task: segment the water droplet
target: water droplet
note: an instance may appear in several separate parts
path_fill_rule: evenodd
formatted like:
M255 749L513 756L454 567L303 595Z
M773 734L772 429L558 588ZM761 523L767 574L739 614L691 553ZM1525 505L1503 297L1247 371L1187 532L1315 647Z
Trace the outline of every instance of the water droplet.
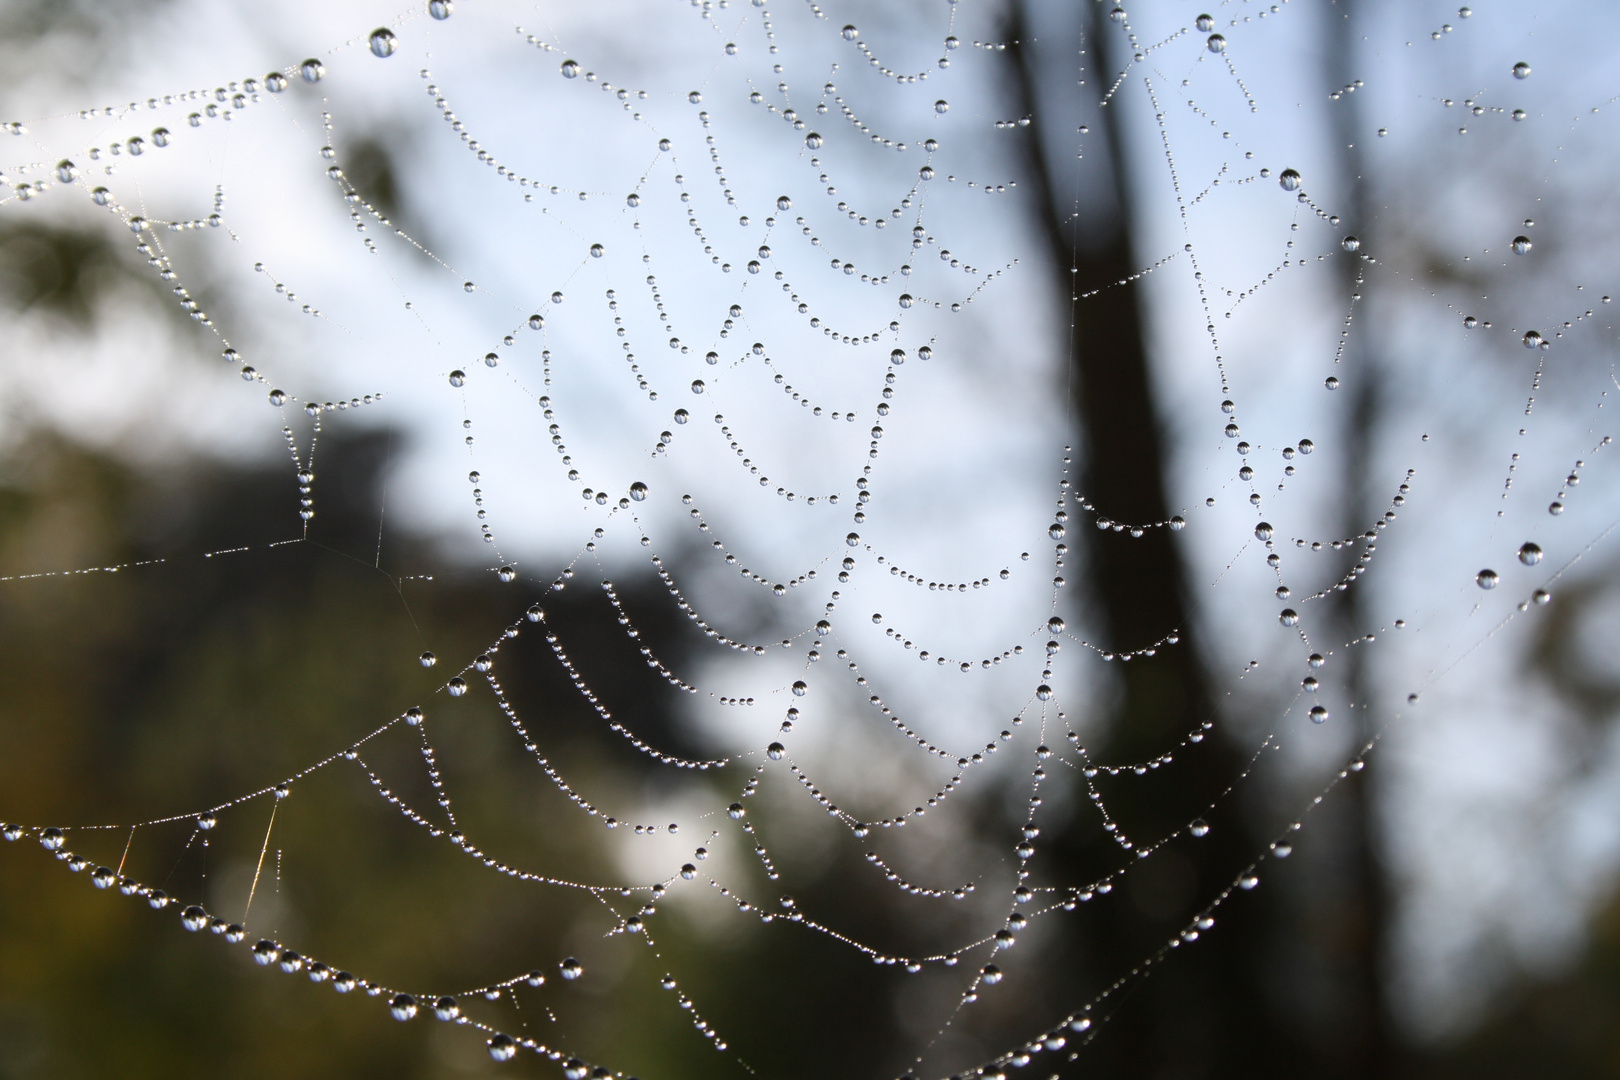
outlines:
M54 827L49 827L42 831L40 839L41 845L47 850L55 851L61 849L65 842L65 835L61 829Z
M792 202L789 196L783 195L777 198L776 203L777 210L780 212L786 212L790 210L792 206Z
M454 997L442 996L435 1000L433 1008L435 1015L439 1020L449 1022L459 1017L461 1013L459 1006Z
M1224 52L1226 45L1226 39L1220 34L1216 33L1209 36L1206 42L1206 46L1209 52L1218 54Z
M59 180L64 184L72 182L78 175L76 167L71 160L63 159L56 165L56 173Z
M1049 633L1055 636L1063 632L1066 624L1062 618L1057 616L1053 616L1048 621L1047 626Z
M496 1034L487 1041L488 1051L491 1058L498 1062L510 1061L516 1054L517 1046L513 1039L505 1034Z
M91 195L92 201L101 206L107 206L111 200L110 191L104 187L97 187L92 190Z
M1291 627L1297 625L1299 618L1298 614L1294 609L1286 608L1279 613L1279 620L1281 625Z
M570 59L564 61L560 67L561 74L566 78L572 79L577 77L580 72L580 65L575 61Z
M1208 33L1214 29L1215 21L1212 15L1208 14L1201 14L1196 17L1195 26L1199 32Z
M1192 836L1197 838L1201 838L1207 835L1211 829L1209 825L1203 818L1199 818L1193 820L1189 827L1189 831Z
M1527 62L1522 61L1515 63L1512 69L1512 73L1515 78L1520 80L1527 79L1530 75L1532 70L1530 66Z
M403 1022L413 1019L417 1012L417 1002L411 995L402 993L394 996L389 1003L390 1012L396 1020Z
M559 966L560 973L563 978L570 981L578 979L584 972L583 966L579 960L569 956L563 960Z
M982 968L981 973L982 980L985 984L992 985L999 982L1002 978L1002 973L998 966L993 964L987 964Z
M552 293L550 297L550 302L554 305L560 305L564 300L564 294L559 290Z
M779 742L772 742L767 748L767 755L772 760L779 760L785 755L785 747Z
M701 380L694 380L691 385L692 393L702 395L705 391L705 383Z
M858 28L853 25L845 25L842 29L841 34L846 41L855 41L859 35Z
M1521 255L1526 255L1532 250L1532 242L1527 236L1519 235L1514 238L1511 243L1511 247L1514 254Z
M444 20L449 18L453 12L453 5L452 0L429 0L428 9L430 16L437 20Z
M1309 712L1309 717L1312 722L1318 724L1325 723L1329 717L1329 712L1323 705L1314 705Z
M1537 564L1543 559L1543 553L1541 548L1533 542L1527 542L1519 548L1518 557L1521 563L1528 566Z
M271 72L265 76L264 83L267 90L272 93L281 93L288 87L288 79L281 72Z
M446 684L446 688L451 697L456 697L464 696L467 691L467 684L463 678L458 676L453 678Z
M813 151L821 148L823 144L823 138L817 133L812 131L805 136L805 145L808 149Z
M739 820L745 816L746 810L741 803L735 802L729 805L727 812L729 817L733 820Z
M369 47L373 55L379 58L387 58L395 52L397 45L397 40L392 31L387 28L378 28L372 32L369 38Z
M638 481L633 483L629 489L629 494L631 499L638 502L643 501L647 498L649 489L646 484Z
M1037 687L1036 694L1037 699L1043 701L1047 701L1051 699L1053 695L1053 689L1048 685L1042 684Z
M485 365L492 368L499 365L499 355L494 352L488 352L484 358Z
M466 373L458 369L450 372L448 379L450 386L458 388L464 386L466 379Z
M943 114L947 112L949 108L948 102L943 99L938 99L934 104L934 109L937 114Z
M1274 532L1273 526L1270 523L1262 521L1255 526L1254 533L1255 537L1262 541L1267 541L1273 538Z
M312 84L321 80L325 74L324 64L318 59L310 58L303 61L300 65L300 75L305 82Z
M807 683L801 680L794 682L791 687L792 694L797 697L802 697L806 695L808 690Z
M1358 250L1361 245L1360 240L1354 236L1345 236L1341 242L1342 248L1347 252L1354 252Z
M1292 168L1286 168L1279 176L1279 185L1283 190L1291 192L1297 191L1301 187L1302 179L1300 174Z
M601 258L605 253L604 245L597 243L593 243L589 250L591 257L596 258Z
M1497 572L1487 568L1478 572L1475 579L1478 586L1484 590L1490 590L1495 588L1499 582L1499 576Z

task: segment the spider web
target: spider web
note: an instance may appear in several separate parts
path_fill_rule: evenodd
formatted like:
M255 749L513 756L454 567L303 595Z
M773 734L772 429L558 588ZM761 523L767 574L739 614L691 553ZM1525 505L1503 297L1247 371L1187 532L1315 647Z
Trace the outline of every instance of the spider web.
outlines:
M8 214L47 212L120 230L223 361L181 376L208 384L211 442L279 447L299 500L287 532L188 555L192 561L265 558L321 543L328 461L348 434L389 426L418 440L380 516L373 569L382 573L396 517L442 531L444 563L477 563L503 588L505 613L452 646L429 640L397 657L401 684L347 731L281 748L298 766L216 802L113 823L7 824L99 888L139 899L273 969L376 1002L402 1022L434 1016L482 1039L495 1061L549 1059L573 1079L627 1074L569 995L612 967L625 1013L682 1013L728 1068L753 1072L735 1034L705 1009L706 959L680 940L768 932L811 935L844 978L932 978L922 1035L854 1073L1001 1076L1079 1061L1127 991L1212 933L1424 695L1500 644L1610 532L1574 485L1608 453L1599 413L1614 375L1601 363L1570 361L1545 429L1536 397L1560 354L1607 344L1600 300L1548 270L1514 302L1459 297L1422 277L1333 171L1319 135L1270 118L1262 60L1301 5L1224 4L1211 15L1112 12L1105 78L1084 40L1087 76L1051 93L1115 111L1148 204L1138 282L1165 316L1160 347L1182 501L1165 520L1125 521L1081 491L1057 360L1080 303L1108 302L1107 289L1050 297L1029 222L1026 140L1035 128L1070 158L1100 153L1090 127L1002 109L1008 50L993 12L945 2L857 18L812 5L712 2L673 12L514 12L435 2L370 26L344 19L331 47L253 76L11 125ZM431 984L404 965L276 927L286 818L315 786L367 795L428 843L524 890L577 897L595 914L592 953L524 951L474 984ZM1213 594L1201 648L1231 703L1135 761L1095 757L1117 668L1193 647L1191 627L1165 626L1149 641L1102 640L1075 581L1083 530L1131 539L1169 530ZM1041 996L1041 952L1165 853L1197 846L1284 746L1317 766L1287 812L1155 948L1068 1000ZM1494 459L1435 461L1426 428L1447 406L1419 391L1356 462L1346 412L1359 383L1412 386L1359 353L1405 335L1507 359L1488 414ZM582 859L481 835L477 769L449 764L444 729L504 725L498 756L551 794L543 828L581 837ZM1134 830L1114 797L1219 742L1238 749L1223 783L1166 829ZM1532 148L1508 92L1536 86L1505 63L1467 103L1424 101L1427 111L1461 110L1486 150L1459 173ZM1355 696L1344 658L1422 633L1437 641L1390 702ZM883 890L905 927L795 900L793 878L837 858L834 873ZM429 198L394 210L360 180L350 158L360 130L379 129ZM1507 274L1546 246L1531 223L1451 242L1456 267L1478 258ZM1444 588L1378 593L1347 626L1335 599L1368 587L1390 548ZM1054 820L1101 832L1112 861L1080 877L1043 846ZM1404 529L1433 471L1447 477L1432 514L1464 513L1489 544ZM547 663L584 709L562 745L524 671ZM622 662L591 668L574 646L588 608L612 620ZM253 873L232 892L208 878L209 850L246 850ZM400 601L454 579L441 566L388 572ZM10 588L72 575L155 572L142 564L12 572ZM579 742L639 763L596 776ZM1423 45L1473 28L1449 8ZM1375 284L1389 297L1373 330L1361 306ZM363 831L373 821L328 800L320 806ZM1346 494L1346 472L1378 492L1372 503ZM624 18L645 18L654 32L624 40ZM1057 191L1079 217L1094 194ZM1345 536L1346 511L1377 503ZM1331 100L1371 92L1352 79Z

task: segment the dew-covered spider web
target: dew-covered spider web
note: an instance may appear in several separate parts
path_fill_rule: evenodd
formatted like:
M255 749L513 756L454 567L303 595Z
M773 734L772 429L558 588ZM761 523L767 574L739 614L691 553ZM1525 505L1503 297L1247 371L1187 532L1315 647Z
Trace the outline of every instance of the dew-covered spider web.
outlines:
M0 566L6 604L138 576L179 589L216 572L263 578L304 557L334 569L292 607L341 593L328 664L292 687L247 610L217 646L255 664L168 671L165 695L224 694L192 738L250 756L257 772L178 746L114 820L0 794L5 840L37 843L104 903L150 906L181 948L190 933L321 1004L444 1029L507 1069L573 1078L682 1075L701 1050L704 1076L772 1076L781 1046L834 1045L847 1076L1077 1076L1132 994L1218 939L1391 740L1465 714L1604 547L1615 522L1606 408L1614 376L1612 200L1598 149L1614 137L1604 63L1554 62L1571 29L1440 4L1098 4L703 2L574 5L437 0L401 11L344 4L274 25L187 10L108 98L10 123L1 215L109 236L147 277L96 361L58 361L19 329L37 410L84 430L129 413L195 451L275 464L255 476L275 518L244 517L239 536L123 562ZM1145 468L1133 444L1077 440L1111 360L1075 358L1138 297L1156 401L1129 421L1164 449L1162 512L1137 519L1090 483ZM1157 543L1185 576L1186 622L1136 629L1099 599L1101 555ZM1132 732L1128 702L1196 666L1211 689ZM1097 235L1126 228L1129 272L1087 282ZM23 761L47 717L10 716L7 737ZM381 446L375 485L327 480ZM1120 930L1114 911L1152 908L1153 940ZM343 703L333 723L295 720L320 700ZM475 595L477 619L430 616Z

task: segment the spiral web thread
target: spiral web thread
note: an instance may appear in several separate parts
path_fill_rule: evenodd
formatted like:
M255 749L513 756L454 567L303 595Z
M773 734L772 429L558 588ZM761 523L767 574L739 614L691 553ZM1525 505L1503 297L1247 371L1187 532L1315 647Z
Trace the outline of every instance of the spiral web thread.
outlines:
M296 943L261 939L250 931L252 896L240 922L122 874L119 866L95 865L74 850L77 836L108 832L127 836L125 854L158 825L191 822L186 848L206 844L216 828L251 827L236 812L293 797L299 780L322 770L349 772L434 841L448 843L491 871L540 888L584 891L611 913L614 931L657 951L660 902L670 892L710 888L735 905L735 918L786 923L828 937L882 965L916 970L935 964L963 969L957 1008L939 1026L1018 973L1011 945L1027 925L1060 918L1082 905L1105 902L1134 867L1182 837L1199 838L1209 827L1197 816L1161 836L1130 836L1116 824L1095 778L1138 776L1173 765L1177 753L1210 737L1213 720L1138 763L1094 761L1054 687L1069 664L1082 686L1087 665L1148 660L1163 650L1184 647L1178 627L1151 642L1092 642L1067 626L1062 609L1066 547L1061 541L1076 528L1141 536L1148 530L1188 528L1187 511L1163 521L1121 523L1079 492L1064 468L1052 496L1051 546L953 581L903 552L890 552L860 533L881 498L883 423L909 383L929 379L928 361L957 347L949 335L920 339L908 331L907 313L952 314L1016 287L1027 265L975 266L950 250L955 227L929 212L929 192L944 184L1004 197L1017 186L1006 178L947 175L931 140L909 140L884 129L890 106L870 108L814 71L768 70L779 54L772 8L754 4L694 4L689 16L713 28L713 55L690 59L695 71L742 51L752 106L787 128L771 139L751 138L746 153L782 154L781 174L803 191L805 170L830 194L793 197L734 189L726 159L745 150L700 111L701 149L684 160L639 112L649 95L597 73L590 57L567 52L544 33L519 26L505 46L526 52L548 108L579 108L585 94L598 93L622 104L621 130L610 135L657 144L645 170L608 193L566 184L567 160L548 161L548 176L527 175L518 148L483 145L467 131L452 105L456 91L422 69L412 107L437 116L488 169L488 187L538 205L574 236L577 266L556 290L510 302L511 332L482 346L461 349L467 359L437 376L456 393L522 366L501 391L535 402L541 424L571 484L581 487L590 522L574 560L549 585L606 572L597 544L619 536L646 548L645 563L670 600L706 638L736 664L787 655L804 673L762 695L721 691L649 648L637 646L648 667L672 690L710 707L783 714L777 736L710 758L685 758L638 734L634 719L609 710L571 658L567 636L547 623L545 603L514 611L477 656L420 658L453 669L439 691L450 697L489 693L542 774L579 812L607 828L650 835L707 829L704 819L631 823L585 798L527 726L500 682L502 649L524 634L541 638L598 717L603 734L625 741L664 768L733 775L735 799L705 811L717 819L691 857L652 882L582 881L498 858L462 832L438 762L430 717L420 708L376 719L374 729L292 775L214 806L191 808L131 825L6 824L4 838L32 838L96 886L177 910L185 930L211 931L263 964L385 1001L398 1019L432 1010L440 1019L477 1029L498 1061L533 1052L559 1062L569 1078L618 1076L613 1063L582 1060L568 1049L566 1035L541 1040L500 1011L501 1001L515 1008L548 977L539 970L504 973L480 987L395 987L349 972L340 957L312 957ZM678 497L667 488L581 486L590 463L576 460L568 444L570 402L554 389L550 335L571 315L574 280L620 261L597 314L615 323L635 394L671 400L698 392L637 446L649 461L677 456L732 372L755 370L767 377L744 407L756 416L795 409L825 424L838 451L861 461L846 488L807 495L776 479L791 462L771 461L717 412L712 427L734 457L736 485L757 485L786 503L828 508L803 526L820 530L824 557L780 577L751 567L750 539L729 540L690 494L668 522L682 522L700 558L731 571L769 597L815 594L824 614L779 640L747 641L730 636L683 587L678 566L659 555L658 527L641 510ZM169 247L192 237L242 258L222 185L207 192L211 213L178 221L149 218L140 209L140 166L171 147L215 138L226 120L265 122L253 116L296 98L309 153L322 155L332 198L344 200L358 241L368 251L403 247L436 267L448 290L476 288L429 245L389 219L348 181L335 132L344 118L320 96L338 75L324 60L368 52L395 66L410 36L434 35L434 49L455 49L457 23L466 20L446 3L403 12L389 27L358 35L323 55L227 87L187 90L117 107L88 110L79 119L108 121L117 138L96 145L30 145L39 158L10 168L19 175L3 202L12 214L51 200L118 221L200 331L212 337L251 391L269 399L302 493L302 528L319 516L315 465L322 430L346 422L348 412L388 411L382 391L358 392L346 401L321 402L289 383L284 390L271 358L258 360L196 301L170 258ZM702 864L710 850L727 843L756 858L768 881L780 877L747 809L762 784L792 780L829 820L859 839L883 835L898 844L905 824L952 803L993 761L1024 754L1026 825L1009 839L1015 885L1004 908L1012 914L983 933L928 955L898 955L819 921L789 901L710 875ZM1145 91L1157 114L1164 164L1187 240L1128 279L1184 273L1196 281L1207 348L1225 397L1232 392L1216 324L1279 280L1351 260L1355 292L1331 363L1338 364L1353 333L1352 314L1363 280L1377 272L1376 259L1345 235L1331 206L1321 205L1296 172L1261 168L1236 145L1209 181L1190 186L1178 170L1165 113L1178 108L1173 79L1184 68L1195 95L1183 108L1215 125L1198 95L1220 98L1234 89L1249 110L1260 108L1241 76L1244 25L1262 17L1288 18L1282 8L1245 5L1237 15L1178 28L1156 44L1143 45L1125 12L1116 11L1116 30L1135 60L1099 83L1111 103L1129 85ZM962 750L959 738L931 735L925 719L902 715L864 672L838 623L866 615L840 603L839 587L862 574L886 575L932 594L966 594L1002 588L1050 560L1050 612L1032 615L1021 639L948 656L931 643L929 629L870 618L899 653L913 653L939 681L1014 665L1027 673L1010 727ZM892 728L917 753L947 768L932 795L918 805L860 818L839 806L840 776L815 776L789 750L794 722L821 690L841 680L866 700L865 721ZM993 1059L962 1075L997 1076L1082 1052L1122 991L1213 927L1224 903L1255 886L1263 865L1286 856L1312 809L1363 767L1386 725L1400 713L1375 720L1372 731L1275 837L1159 948L1091 999L1065 1005L1038 1029L1012 1036L1012 1044ZM650 255L638 260L623 241L601 248L567 223L584 201L616 198L622 222L640 230L642 207L662 201L676 207L693 246L688 264L664 272L708 275L717 294L736 298L721 326L669 304ZM1310 604L1359 586L1401 508L1415 497L1418 474L1410 468L1391 494L1387 510L1357 536L1326 540L1291 536L1260 520L1233 550L1259 543L1286 599L1281 563L1327 549L1356 552L1347 574L1328 576L1283 610L1312 672L1322 655L1374 645L1370 631L1333 649L1313 627ZM1283 258L1259 280L1231 283L1205 280L1201 210L1226 192L1255 184L1296 203ZM1118 848L1117 868L1093 881L1050 882L1041 873L1042 792L1051 784L1075 785ZM952 58L997 63L998 42L958 41L954 2L930 10L927 20L943 23L938 62L918 71L891 70L877 45L811 3L816 32L843 39L852 56L906 92L904 108L945 113L908 89L920 83L949 88ZM864 374L837 387L844 399L824 401L793 385L802 350L790 344L745 343L751 303L784 304L821 347L857 349ZM817 304L815 281L797 282L775 268L773 247L814 247L830 260L825 273L895 296L898 307L890 321L850 322L831 304ZM914 178L856 207L833 194L841 178L818 155L823 146L844 142L915 163ZM412 728L438 807L412 803L366 760L374 741ZM1327 721L1315 675L1250 739L1243 765L1206 813L1233 794L1289 727L1304 718ZM876 273L856 267L810 220L845 217L857 227L887 229L899 256ZM504 582L520 576L484 513L500 496L497 469L469 469L468 521L493 555L490 566ZM1235 405L1223 400L1219 470L1238 474L1255 507L1264 507L1252 461L1265 449L1241 444ZM1609 534L1600 532L1485 632L1470 629L1459 659L1543 599L1554 583ZM964 898L975 882L910 881L875 851L865 857L899 891L929 902ZM741 247L705 219L722 211L765 217L766 241ZM638 357L620 309L637 309L668 337L674 360L643 343ZM700 1036L727 1053L728 1041L673 976L665 977L680 1007L688 1010ZM611 579L601 580L601 600L639 643L635 615ZM145 563L9 574L8 583L101 572L138 573ZM256 267L285 296L294 315L323 320L332 316L296 294L261 262ZM1610 439L1596 440L1556 498L1563 500ZM1310 439L1268 450L1286 463L1314 449ZM272 843L273 810L253 883L259 889ZM994 128L1017 133L1030 118L998 118ZM554 978L581 975L577 961L560 959ZM220 559L265 542L197 555ZM34 124L11 124L13 135L29 137ZM412 286L378 281L408 297Z

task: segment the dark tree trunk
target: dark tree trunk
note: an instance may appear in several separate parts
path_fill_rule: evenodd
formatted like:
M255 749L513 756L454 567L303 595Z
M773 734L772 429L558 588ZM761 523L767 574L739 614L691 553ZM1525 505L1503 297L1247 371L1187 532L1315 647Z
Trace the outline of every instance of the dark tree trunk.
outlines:
M1033 115L1028 172L1034 211L1072 328L1069 344L1079 490L1102 517L1132 525L1161 523L1170 517L1164 474L1167 455L1146 351L1139 288L1124 282L1141 268L1132 244L1131 188L1114 105L1094 106L1112 73L1105 43L1111 29L1102 4L1053 5L1048 15L1071 23L1054 29L1049 39L1072 38L1079 18L1081 56L1043 40L1038 5L1015 1L1007 35L1022 115ZM1264 994L1262 963L1268 889L1256 893L1239 892L1216 912L1217 925L1192 946L1178 949L1098 1007L1105 1020L1071 1069L1075 1076L1292 1077L1292 1046L1277 1034ZM1071 530L1082 568L1080 587L1092 632L1117 651L1145 647L1174 629L1183 633L1182 643L1113 667L1119 690L1105 731L1089 749L1098 763L1138 763L1175 749L1184 735L1219 717L1192 640L1185 572L1171 530L1149 527L1141 535L1098 529L1071 497ZM1178 841L1131 868L1119 890L1095 900L1068 943L1066 979L1093 992L1138 968L1182 929L1193 912L1219 894L1262 847L1232 799L1208 816L1213 828L1207 839ZM1098 776L1099 790L1123 831L1147 844L1189 821L1237 777L1242 761L1217 724L1214 736L1176 752L1174 762L1144 775ZM1057 847L1066 880L1086 880L1135 861L1083 813ZM1059 96L1076 93L1090 105L1083 137L1042 115L1065 107ZM1060 190L1077 192L1072 213L1060 205ZM1067 159L1078 141L1082 157Z
M1338 979L1345 1004L1324 1064L1324 1076L1397 1078L1405 1073L1385 994L1389 917L1392 907L1388 877L1379 851L1375 796L1378 754L1369 755L1365 769L1350 778L1340 795L1342 826L1338 833L1343 887L1319 917L1345 924L1322 938L1340 945L1326 960ZM1362 328L1346 344L1342 374L1352 395L1344 433L1345 491L1350 494L1342 536L1353 536L1369 528L1382 512L1390 496L1388 478L1378 475L1372 441L1383 411L1378 363L1365 344L1370 307L1364 286L1366 262L1346 258L1340 280L1345 295L1360 294L1358 318ZM1344 232L1360 237L1362 258L1377 250L1376 225L1370 216L1360 143L1365 125L1356 94L1336 101L1332 114L1343 184ZM1352 83L1356 61L1355 0L1338 0L1328 13L1330 24L1323 41L1332 91ZM1378 726L1371 699L1374 683L1361 650L1345 650L1345 678L1349 697L1355 704L1356 736L1363 745ZM1335 631L1345 642L1371 629L1364 581L1346 592Z

